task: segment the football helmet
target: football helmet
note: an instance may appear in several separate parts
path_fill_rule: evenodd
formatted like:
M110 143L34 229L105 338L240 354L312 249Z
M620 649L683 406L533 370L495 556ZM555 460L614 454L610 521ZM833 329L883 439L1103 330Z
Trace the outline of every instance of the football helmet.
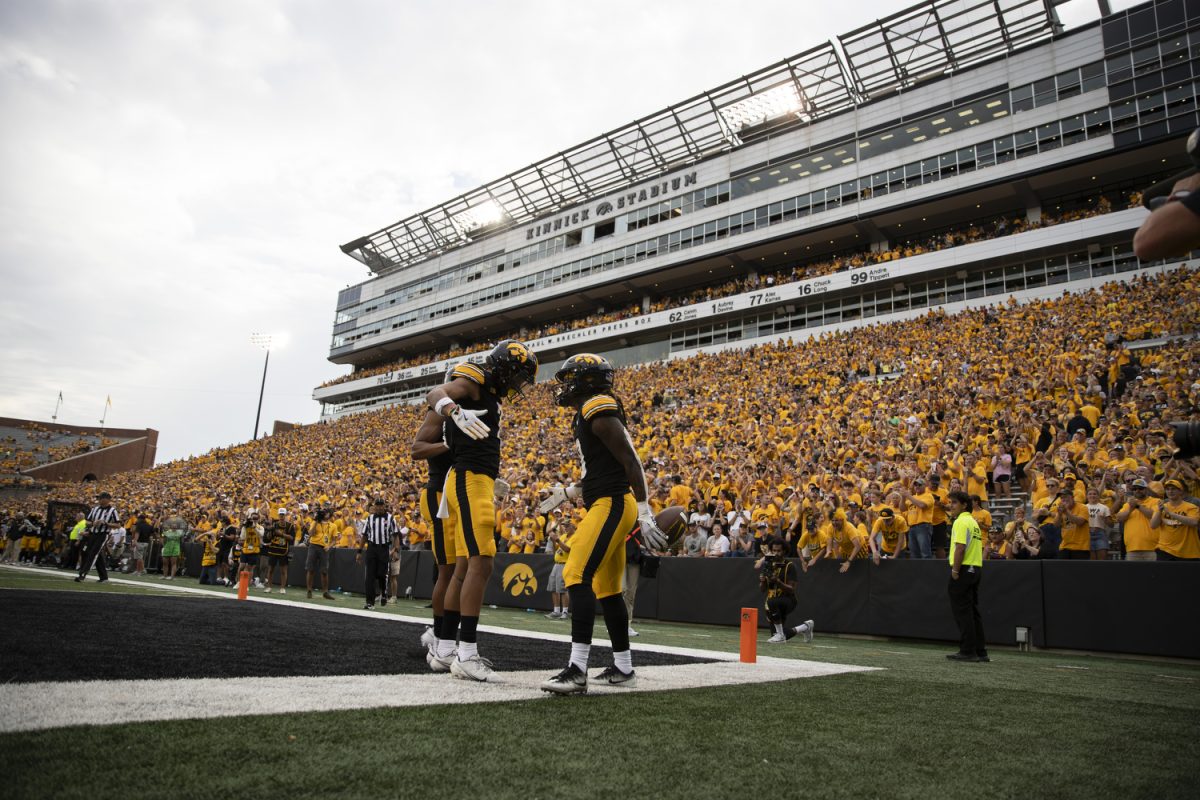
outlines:
M555 379L559 384L555 390L555 402L561 406L569 406L574 399L611 391L613 387L614 368L609 361L602 356L584 353L575 355L567 359L555 374Z
M487 357L486 364L501 393L508 397L523 393L524 388L535 382L538 365L538 359L524 343L516 340L507 339L498 343Z

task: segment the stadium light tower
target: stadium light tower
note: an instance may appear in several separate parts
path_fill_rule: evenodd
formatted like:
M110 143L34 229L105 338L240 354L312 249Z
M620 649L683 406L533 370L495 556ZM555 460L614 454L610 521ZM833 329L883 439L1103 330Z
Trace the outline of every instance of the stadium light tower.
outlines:
M281 346L286 337L278 334L258 333L251 333L251 342L255 345L264 349L266 353L255 422L253 439L257 441L261 414L261 410L265 389L265 383L272 345Z

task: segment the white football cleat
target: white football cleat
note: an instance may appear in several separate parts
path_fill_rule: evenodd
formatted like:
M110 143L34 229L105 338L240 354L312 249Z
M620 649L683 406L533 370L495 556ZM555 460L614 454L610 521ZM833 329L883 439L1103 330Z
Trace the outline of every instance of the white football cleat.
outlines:
M786 637L779 633L775 633L767 640L769 644L770 643L782 643L786 641Z
M629 626L627 634L631 638L636 637L640 635L638 631Z
M812 642L814 633L814 621L810 619L805 621L806 630L802 633L805 643L809 643Z
M543 682L540 688L544 691L562 695L587 693L588 681L588 675L571 663L568 667L553 677Z
M431 646L427 651L426 660L432 672L437 673L445 673L451 671L451 666L456 658L456 652L452 651L449 655L443 657L436 654Z
M430 627L426 627L420 638L420 643L428 650L436 643L436 637L431 626Z
M594 676L594 680L598 681L606 685L628 688L635 688L637 683L635 670L628 673L622 671L613 664L598 674Z
M494 673L491 662L483 657L477 655L465 660L456 656L450 665L450 671L452 675L461 679L483 682L487 682Z

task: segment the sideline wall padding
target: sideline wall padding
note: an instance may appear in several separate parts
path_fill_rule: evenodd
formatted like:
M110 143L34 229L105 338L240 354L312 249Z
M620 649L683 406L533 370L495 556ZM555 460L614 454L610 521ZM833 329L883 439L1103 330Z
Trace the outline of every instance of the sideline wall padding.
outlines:
M980 604L987 639L990 644L1014 645L1016 627L1028 627L1036 647L1115 652L1200 659L1200 625L1193 623L1194 610L1200 606L1200 564L1057 561L984 562ZM877 566L861 559L842 575L837 563L821 561L805 574L797 565L797 609L788 621L816 620L818 632L863 634L953 642L958 638L947 600L948 568L944 561L891 561ZM662 558L657 578L640 578L634 617L706 624L738 625L742 606L760 608L760 625L766 625L753 559ZM547 586L553 558L543 554L497 554L484 604L547 611L552 606ZM430 551L405 551L401 557L400 595L411 585L414 597L429 598L435 576ZM330 587L362 596L364 581L362 565L355 563L355 550L337 549L331 552ZM304 546L293 549L288 584L304 587ZM183 545L189 575L199 574L200 546Z

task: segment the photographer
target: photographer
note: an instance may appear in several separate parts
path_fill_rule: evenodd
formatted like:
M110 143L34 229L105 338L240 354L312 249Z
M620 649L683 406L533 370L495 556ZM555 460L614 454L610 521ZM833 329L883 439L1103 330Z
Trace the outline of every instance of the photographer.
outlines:
M241 573L252 577L259 563L265 529L259 522L259 515L256 509L250 507L247 511L247 517L240 529L239 538L241 545L241 555L239 559L239 581ZM260 584L255 579L255 588L259 588Z
M266 593L270 593L277 567L280 575L278 592L286 595L288 566L290 559L290 548L296 537L296 525L290 521L288 508L279 508L278 518L270 523L270 529L267 536L266 553L269 563L266 578Z
M781 643L789 640L799 633L806 642L812 642L814 626L813 620L807 620L796 627L787 627L786 618L797 606L795 591L796 574L794 564L785 556L785 545L781 538L773 537L765 543L766 554L755 563L756 570L760 570L759 579L760 590L766 594L765 607L766 615L774 630L774 634L768 639L768 643Z
M84 533L85 541L81 555L79 573L74 581L83 583L94 562L101 582L108 581L107 570L101 553L108 540L110 527L118 527L120 518L116 508L111 503L111 495L107 492L103 492L98 495L98 504L89 511L87 517L87 527Z

